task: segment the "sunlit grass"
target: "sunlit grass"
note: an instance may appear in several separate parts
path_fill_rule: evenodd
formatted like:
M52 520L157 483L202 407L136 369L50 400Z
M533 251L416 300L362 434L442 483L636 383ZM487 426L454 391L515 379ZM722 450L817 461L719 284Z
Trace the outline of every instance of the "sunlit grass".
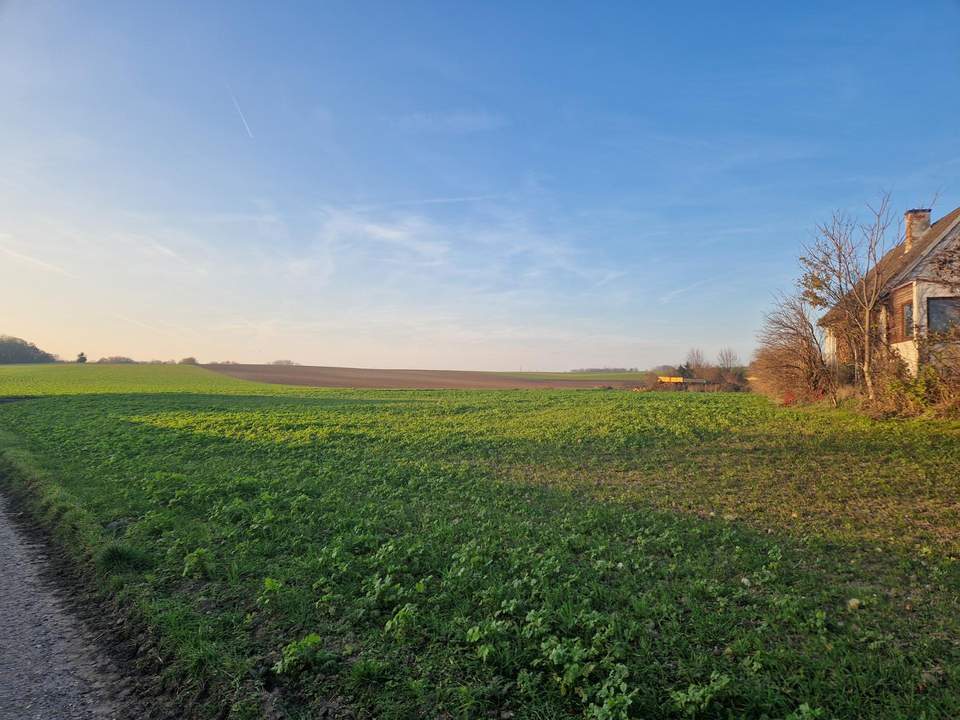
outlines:
M234 392L256 392L257 385L214 373L194 365L150 365L50 364L46 365L0 365L0 397L48 396L55 395L181 392L227 393Z
M190 368L142 368L138 377L109 368L54 368L0 375L0 395L61 395L0 406L0 440L13 484L45 498L46 514L96 562L116 593L139 605L166 652L164 672L188 693L207 685L209 707L229 705L232 717L260 717L267 687L280 684L290 713L350 708L361 717L901 717L960 716L960 575L956 565L960 458L957 424L878 422L842 412L785 410L749 395L642 394L594 391L318 391L249 384Z

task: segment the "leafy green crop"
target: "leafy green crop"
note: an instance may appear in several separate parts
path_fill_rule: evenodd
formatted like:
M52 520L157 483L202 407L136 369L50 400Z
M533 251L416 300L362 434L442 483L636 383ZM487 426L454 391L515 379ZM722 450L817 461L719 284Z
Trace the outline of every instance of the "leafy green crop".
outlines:
M0 396L45 396L0 406L0 468L11 488L32 493L37 513L100 569L111 592L148 621L164 656L163 672L185 695L202 693L211 716L226 707L232 717L260 717L275 685L291 718L351 711L359 717L668 718L944 718L960 716L960 506L960 425L935 421L879 422L838 411L780 409L755 396L714 394L645 394L593 391L364 391L291 388L244 383L191 367L0 368Z

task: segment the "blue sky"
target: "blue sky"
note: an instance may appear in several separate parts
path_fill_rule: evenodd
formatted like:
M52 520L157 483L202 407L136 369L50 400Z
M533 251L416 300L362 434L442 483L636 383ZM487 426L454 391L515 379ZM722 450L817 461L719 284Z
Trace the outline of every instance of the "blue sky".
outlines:
M144 359L185 356L255 362L287 357L304 363L377 367L560 369L588 366L645 366L680 361L693 344L711 354L729 344L747 358L771 294L792 284L798 247L835 208L856 209L888 189L898 211L937 199L935 218L960 204L960 48L954 37L960 14L957 2L887 3L517 3L53 3L0 0L0 333L23 336L63 356L125 354Z

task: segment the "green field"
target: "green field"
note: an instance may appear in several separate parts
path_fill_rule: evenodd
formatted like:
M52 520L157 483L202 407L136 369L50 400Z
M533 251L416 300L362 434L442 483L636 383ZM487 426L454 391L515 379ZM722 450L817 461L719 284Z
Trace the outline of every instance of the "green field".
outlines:
M960 718L960 424L940 421L876 421L842 411L779 408L753 395L563 391L369 391L306 389L245 383L189 366L0 367L0 396L37 396L0 405L0 470L6 490L23 495L77 557L101 573L103 588L149 628L153 644L140 660L183 697L185 712L230 718L287 717L434 718Z

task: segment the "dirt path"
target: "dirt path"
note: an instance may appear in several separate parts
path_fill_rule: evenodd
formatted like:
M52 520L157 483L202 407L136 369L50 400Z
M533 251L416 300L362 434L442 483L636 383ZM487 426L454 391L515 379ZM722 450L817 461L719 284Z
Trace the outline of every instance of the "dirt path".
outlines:
M119 689L124 686L114 664L98 649L95 641L83 624L70 611L56 588L43 575L48 568L45 545L32 542L13 521L8 501L0 494L0 720L82 720L139 717L134 709L117 697L131 691Z

